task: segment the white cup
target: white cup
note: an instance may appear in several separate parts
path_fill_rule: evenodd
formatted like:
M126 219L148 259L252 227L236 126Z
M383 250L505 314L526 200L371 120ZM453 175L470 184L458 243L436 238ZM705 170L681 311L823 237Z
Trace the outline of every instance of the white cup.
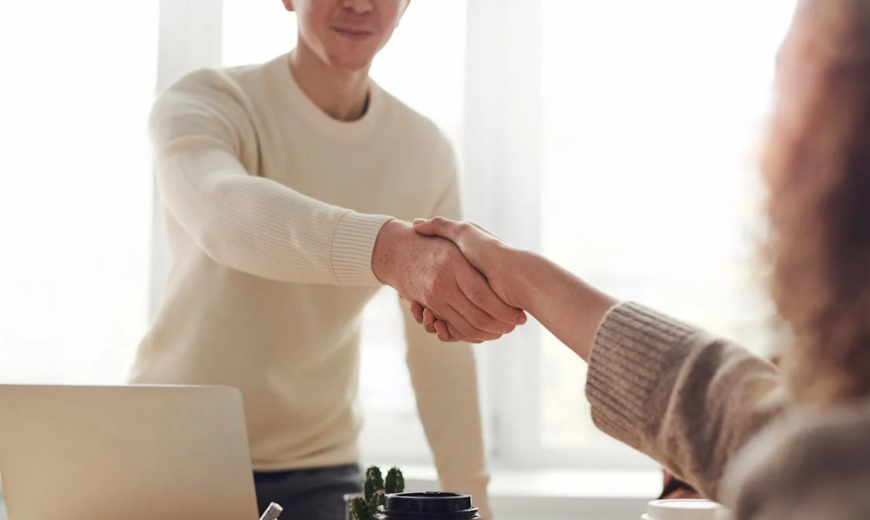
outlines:
M725 509L720 505L712 501L699 499L670 499L668 500L656 500L649 503L647 509L647 513L641 517L641 520L720 520L725 517Z

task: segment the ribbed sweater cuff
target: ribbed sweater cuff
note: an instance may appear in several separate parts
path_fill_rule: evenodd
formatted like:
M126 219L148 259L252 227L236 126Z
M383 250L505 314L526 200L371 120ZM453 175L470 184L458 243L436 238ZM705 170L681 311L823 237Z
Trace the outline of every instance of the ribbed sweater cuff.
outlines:
M338 283L342 285L380 285L380 282L373 273L371 264L374 247L378 234L385 223L394 218L389 216L361 214L351 211L342 216L335 228L332 238L331 255L332 269Z
M672 380L690 349L688 339L696 334L699 330L636 303L623 303L612 308L599 326L591 354L586 386L586 393L591 405L592 417L596 426L609 435L636 448L641 447L648 422L655 420L658 401L656 390L669 390L668 381Z

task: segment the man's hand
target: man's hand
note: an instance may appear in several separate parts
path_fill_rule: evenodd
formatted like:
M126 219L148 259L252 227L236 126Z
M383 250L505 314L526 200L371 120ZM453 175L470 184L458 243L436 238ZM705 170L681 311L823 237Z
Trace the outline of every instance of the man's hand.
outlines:
M441 326L444 332L438 336L445 341L457 340L475 343L497 339L526 321L525 313L504 303L494 292L486 280L465 258L454 244L445 239L424 236L415 232L409 224L398 221L391 221L384 225L377 238L372 259L372 268L375 275L381 282L394 287L402 298L417 303L431 312L432 316L442 322Z
M517 300L511 292L508 262L511 256L519 251L508 245L478 225L470 223L462 223L439 217L428 220L418 220L414 222L414 230L422 235L442 237L455 243L467 260L484 275L495 293L502 301L515 306ZM449 327L425 306L419 302L412 302L411 311L417 321L422 324L428 332L436 334L444 341L450 341Z

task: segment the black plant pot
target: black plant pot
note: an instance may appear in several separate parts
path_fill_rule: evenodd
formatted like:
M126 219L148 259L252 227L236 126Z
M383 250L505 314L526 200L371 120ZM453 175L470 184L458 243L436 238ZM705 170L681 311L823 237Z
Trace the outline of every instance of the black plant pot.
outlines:
M376 516L379 520L475 520L480 518L478 509L473 506L471 495L454 493L432 492L423 493L404 493L387 495L384 506L380 508Z

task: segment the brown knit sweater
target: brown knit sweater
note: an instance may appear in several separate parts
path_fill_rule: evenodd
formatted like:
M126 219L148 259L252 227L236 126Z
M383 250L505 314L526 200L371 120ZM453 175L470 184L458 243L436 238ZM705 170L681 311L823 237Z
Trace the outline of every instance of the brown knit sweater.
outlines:
M789 406L783 379L773 364L735 345L639 305L627 302L612 309L601 323L592 352L586 389L595 423L604 432L654 458L680 478L692 484L705 495L728 506L736 520L813 519L854 520L870 518L870 429L870 405L860 403L822 411L797 410Z

